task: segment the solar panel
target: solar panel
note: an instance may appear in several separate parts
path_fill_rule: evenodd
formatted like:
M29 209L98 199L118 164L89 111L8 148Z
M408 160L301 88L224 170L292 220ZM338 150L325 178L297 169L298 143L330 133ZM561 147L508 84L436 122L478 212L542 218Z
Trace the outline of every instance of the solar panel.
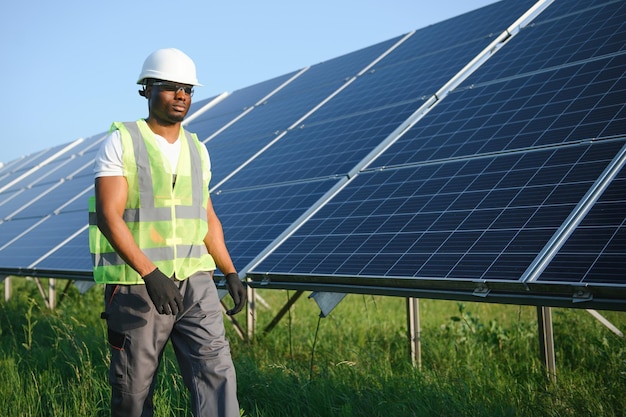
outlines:
M283 87L279 89L269 98L256 106L240 120L206 143L214 168L213 184L217 184L228 174L232 172L276 138L278 134L286 130L320 102L344 84L347 77L354 75L388 48L394 42L391 40L312 66ZM200 129L196 131L199 137L208 137L209 133ZM199 117L198 124L205 118ZM219 104L214 111L219 111Z
M518 280L550 238L623 145L619 140L595 145L585 144L393 169L368 171L359 175L282 244L253 269L252 273L343 276L356 277L362 276L399 277L463 280Z
M84 155L88 153L93 155L97 149L97 145L104 135L100 134L83 140L74 141L67 144L57 146L36 154L32 157L18 159L17 164L6 167L10 171L0 185L0 204L5 193L33 186L40 183L54 183L82 168L81 164L85 164Z
M292 73L278 77L238 90L230 94L216 105L202 113L201 117L195 118L185 125L189 131L199 133L199 138L202 142L247 110L252 108L260 101L296 74ZM193 116L195 112L214 99L209 99L198 102L194 102L193 112L189 114L188 120Z
M59 149L67 145L63 145L47 149L10 161L0 168L1 179L0 186L3 187L7 184L5 183L16 176L17 174L25 172L26 170L36 166L54 154Z
M223 187L234 188L346 174L405 120L445 83L467 64L472 58L489 44L493 30L503 30L533 3L509 1L452 19L420 30L395 45L363 72L348 85L259 156L241 172L229 180Z
M245 266L302 215L322 196L334 185L338 182L338 179L323 179L299 183L281 184L260 188L243 189L231 191L214 193L211 198L227 234L227 244L232 257L238 270L245 270Z
M371 69L359 76L355 83L332 100L332 106L325 106L309 118L306 123L317 123L323 120L330 120L412 102L414 111L428 97L432 95L467 63L492 41L493 36L501 33L532 5L535 1L515 1L507 0L464 14L417 31L393 51L378 62ZM401 112L406 110L401 107L395 110Z
M594 206L539 278L536 282L576 282L582 284L603 284L609 286L626 286L625 272L626 268L626 217L624 211L626 204L626 168L624 168Z
M54 254L52 263L60 274L73 270L74 265L79 265L85 276L89 276L91 272L91 260L86 239L86 227L87 221L86 210L89 194L83 193L57 206L58 200L52 200L48 211L41 214L37 211L46 205L44 201L29 215L18 216L0 224L0 264L4 268L18 270L22 268L37 268L36 262L42 258L48 256L50 251L56 252L59 246L63 246L63 253L67 254L65 258L60 257L58 253ZM66 241L80 230L84 231L81 242L87 245L83 247L66 245ZM83 177L83 182L87 178L93 183L92 177Z
M571 141L611 137L622 134L626 116L623 105L626 83L623 69L626 64L626 54L620 53L624 45L615 43L613 39L625 36L626 6L612 2L602 7L585 8L573 14L565 13L569 5L558 2L547 8L554 15L564 7L563 15L525 29L484 65L459 88L437 106L437 111L428 115L375 162L374 166L389 166L425 160L434 160L553 144ZM538 47L548 48L549 63L537 57L542 57ZM595 39L595 35L606 32L612 33L603 39ZM577 27L578 36L571 36L571 26ZM599 55L595 52L594 45L605 53ZM607 53L608 44L614 47L613 53Z
M259 186L290 181L298 181L346 174L405 119L416 106L406 104L345 118L312 125L291 131L259 156L222 186L223 188L234 189L242 187Z
M484 25L477 29L471 16L459 17L445 23L442 29L427 28L401 38L397 38L311 68L280 90L268 102L267 110L261 105L225 132L206 142L217 170L225 168L218 166L220 157L235 160L251 147L239 139L255 141L253 149L268 142L262 137L263 125L272 122L273 136L283 134L285 113L303 115L306 111L291 102L312 88L317 95L315 100L305 102L309 110L326 97L331 98L292 128L225 182L213 188L214 193L253 189L258 194L271 193L275 185L296 184L288 191L299 193L288 200L307 198L308 206L297 205L290 212L292 222L325 193L302 196L300 189L311 185L307 182L327 179L324 191L328 191L356 165L424 102L424 97L432 94L491 42L491 30L495 28L502 30L516 19L517 15L508 10L509 16L505 22L488 18L505 14L503 5L499 4L480 20ZM283 232L292 227L292 223L282 222L279 227L268 228L264 222L248 222L250 217L262 219L271 215L273 205L260 205L253 214L249 212L248 203L222 206L221 197L214 194L213 202L218 213L228 213L221 220L228 237L231 254L237 263L250 261ZM218 139L233 157L221 153L213 146ZM460 34L466 28L476 34L473 40ZM272 99L289 103L289 110L276 104ZM241 129L249 127L258 133L241 134ZM504 2L517 8L523 13L519 2ZM240 233L248 237L242 244L237 243Z
M0 265L13 273L22 269L36 268L35 263L40 259L47 256L77 231L87 225L87 200L93 188L93 159L104 134L99 134L83 140L53 148L38 156L35 160L20 165L0 194ZM75 260L57 258L58 273L62 275L68 273L73 264L77 263L84 266L85 275L89 275L91 267L88 251L71 249ZM34 276L34 270L28 273Z
M24 218L13 220L14 221L0 223L0 254L16 239L23 235L23 234L37 225L41 222L42 218L34 218Z
M437 106L437 111L429 113L371 166L390 166L428 160L437 160L504 151L616 136L621 132L626 121L622 98L626 92L626 80L623 76L623 69L626 64L626 55L595 60L582 64L500 81L477 87L466 87L453 92Z
M86 187L93 184L93 161L101 136L94 140L84 141L84 149L62 158L57 158L41 168L32 171L29 175L19 176L0 195L0 219L5 221L16 216L21 217L28 216L40 217L50 212L82 191ZM6 199L1 198L6 194L11 196Z
M59 245L63 244L66 239L84 227L85 210L84 206L79 209L57 214L52 214L40 219L20 219L2 224L2 234L21 236L6 247L0 246L0 264L4 268L19 270L20 268L29 269L36 268L33 264ZM87 268L88 272L91 268L88 245L83 249L79 250L72 255L77 258L78 263ZM61 264L60 272L71 271L73 262ZM31 228L34 224L37 227Z
M488 65L468 79L468 84L479 84L493 80L506 78L562 66L579 64L583 61L622 53L626 48L623 35L625 22L626 4L621 1L596 0L592 1L580 0L558 1L550 6L516 37L512 38L510 43L491 58ZM519 48L523 48L525 52L519 55Z
M511 283L511 288L522 288L517 285L553 237L623 147L626 137L624 96L626 53L622 52L625 35L626 8L622 2L577 3L555 2L531 25L525 29L383 152L290 236L252 267L249 274L255 279L329 284L358 287L362 285L421 288L433 282L473 283ZM612 282L626 283L623 277L615 278L619 267L607 268L613 258L624 257L623 213L613 204L611 225L601 230L589 220L569 239L569 256L557 255L545 273L546 281L560 273L555 265L565 266L575 252L576 242L582 247L584 228L591 228L611 249L600 254L590 250L576 268L590 272L596 264L595 277L600 283L604 272ZM618 179L606 194L615 196L624 183ZM609 203L602 200L590 213L592 219ZM591 278L574 278L589 283ZM572 280L570 270L564 274Z
M32 267L37 271L39 276L50 277L56 277L75 278L85 280L92 280L92 263L91 256L89 252L88 233L87 229L74 230L61 241L53 242L49 252L44 253L41 257L33 261ZM73 213L75 217L80 213Z

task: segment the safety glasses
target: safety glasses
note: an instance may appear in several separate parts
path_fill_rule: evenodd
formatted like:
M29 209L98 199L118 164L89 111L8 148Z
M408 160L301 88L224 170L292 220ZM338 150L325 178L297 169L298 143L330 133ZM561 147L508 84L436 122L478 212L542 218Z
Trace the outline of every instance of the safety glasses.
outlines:
M183 85L165 81L157 81L150 84L153 86L157 86L163 91L175 92L176 93L181 90L187 95L192 96L194 91L192 86Z

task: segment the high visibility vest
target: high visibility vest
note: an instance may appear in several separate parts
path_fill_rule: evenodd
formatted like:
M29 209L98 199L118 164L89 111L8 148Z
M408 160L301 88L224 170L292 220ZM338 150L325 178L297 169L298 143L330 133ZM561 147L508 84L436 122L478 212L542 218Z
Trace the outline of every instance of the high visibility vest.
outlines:
M216 264L203 243L208 230L207 213L208 188L210 176L203 178L203 169L208 162L204 153L200 151L202 145L197 137L181 128L181 147L176 173L171 171L155 141L154 135L143 120L127 123L113 123L111 131L119 129L122 143L124 175L128 183L128 195L123 217L138 246L155 265L167 276L175 275L178 280L186 279L195 272L214 270ZM98 283L121 284L143 284L142 277L121 258L98 228L95 210L95 195L89 200L89 243L92 256L94 280Z

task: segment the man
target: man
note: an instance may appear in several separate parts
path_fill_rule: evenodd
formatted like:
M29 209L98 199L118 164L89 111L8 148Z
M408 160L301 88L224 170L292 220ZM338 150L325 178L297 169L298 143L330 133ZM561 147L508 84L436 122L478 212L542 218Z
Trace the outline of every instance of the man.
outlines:
M236 271L225 244L222 227L209 198L210 160L205 146L192 134L183 129L181 124L189 109L194 86L199 86L194 62L179 49L158 49L146 58L137 83L144 87L138 93L147 99L149 112L147 119L129 123L114 123L96 158L95 169L95 195L90 202L90 248L94 262L94 280L105 285L105 311L102 316L107 320L111 359L109 380L112 387L111 407L113 416L152 416L155 381L164 346L171 340L186 385L190 392L194 416L239 416L235 372L225 334L221 307L213 276L216 265L224 275L234 306L227 314L237 314L246 303L246 291Z

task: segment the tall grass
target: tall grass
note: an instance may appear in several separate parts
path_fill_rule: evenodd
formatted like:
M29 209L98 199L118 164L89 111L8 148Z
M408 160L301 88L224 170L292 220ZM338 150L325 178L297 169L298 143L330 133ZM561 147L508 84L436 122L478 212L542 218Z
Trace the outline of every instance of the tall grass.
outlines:
M264 290L257 293L269 306L258 303L257 337L251 342L243 342L227 322L227 329L236 366L242 414L249 417L320 416L626 416L626 341L610 332L584 310L553 309L557 370L557 382L551 382L540 359L535 307L429 300L420 300L421 320L422 370L413 367L409 360L404 298L348 295L328 317L322 319L313 300L301 298L272 331L264 335L263 330L291 294L285 291ZM105 324L99 317L102 303L102 288L95 287L82 296L74 288L54 312L46 309L32 282L14 280L14 295L8 303L0 302L0 416L108 416L108 354ZM155 398L157 416L189 416L189 400L172 351L168 345L162 366ZM626 312L601 312L619 328L626 329Z

